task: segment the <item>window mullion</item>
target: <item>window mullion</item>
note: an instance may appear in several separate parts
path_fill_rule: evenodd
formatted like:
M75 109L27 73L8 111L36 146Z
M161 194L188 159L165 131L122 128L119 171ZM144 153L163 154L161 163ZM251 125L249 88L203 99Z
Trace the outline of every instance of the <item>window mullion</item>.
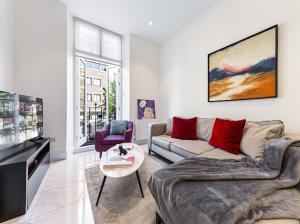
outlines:
M100 28L99 31L99 45L100 49L99 53L99 57L102 58L102 41L101 40L102 36L102 32Z

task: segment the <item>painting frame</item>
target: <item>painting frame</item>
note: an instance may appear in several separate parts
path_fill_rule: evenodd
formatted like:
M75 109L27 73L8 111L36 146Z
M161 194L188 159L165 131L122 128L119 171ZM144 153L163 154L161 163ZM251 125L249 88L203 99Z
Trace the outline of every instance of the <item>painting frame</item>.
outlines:
M242 101L247 100L249 100L268 99L277 98L278 96L278 24L272 26L254 34L244 38L231 44L217 50L208 54L208 81L207 79L208 85L208 89L207 102L212 102L210 103L219 102ZM252 38L264 33L274 29L275 31L275 44L274 48L275 52L275 66L274 70L275 80L275 92L274 96L260 97L247 98L235 99L213 100L210 99L210 91L211 93L210 84L210 57L215 54L237 45Z

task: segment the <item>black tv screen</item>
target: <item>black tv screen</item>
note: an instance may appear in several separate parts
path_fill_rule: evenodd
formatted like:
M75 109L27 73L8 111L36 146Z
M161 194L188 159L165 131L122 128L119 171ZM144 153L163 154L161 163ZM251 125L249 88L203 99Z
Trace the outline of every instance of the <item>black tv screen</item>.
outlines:
M41 98L37 98L29 96L13 94L5 92L0 92L0 150L6 149L12 146L43 135L43 101Z

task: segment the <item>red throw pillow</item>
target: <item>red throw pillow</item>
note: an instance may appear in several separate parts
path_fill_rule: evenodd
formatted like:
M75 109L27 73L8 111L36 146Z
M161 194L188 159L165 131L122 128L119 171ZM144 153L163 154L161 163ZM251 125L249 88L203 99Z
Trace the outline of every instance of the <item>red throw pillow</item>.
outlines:
M211 138L209 144L213 146L221 149L225 151L229 152L233 154L239 154L240 147L240 143L242 138L244 129L246 122L246 120L241 120L237 121L227 120L216 118L213 129Z
M172 133L171 137L174 138L186 140L197 140L197 117L189 119L174 117L173 118L173 124Z

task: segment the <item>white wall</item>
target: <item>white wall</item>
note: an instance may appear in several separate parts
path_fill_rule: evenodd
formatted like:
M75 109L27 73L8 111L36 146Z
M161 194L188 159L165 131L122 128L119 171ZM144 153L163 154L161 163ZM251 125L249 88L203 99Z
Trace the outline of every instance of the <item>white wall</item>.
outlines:
M67 153L72 154L74 150L74 132L75 128L74 121L74 90L73 85L74 87L73 59L73 20L72 16L68 10L67 19L67 116L67 134L66 132L67 138Z
M122 88L121 92L122 98L121 96L122 112L121 119L128 120L130 119L130 34L128 34L123 36L122 45L122 74L121 78Z
M135 119L137 116L137 99L151 99L155 100L159 109L159 83L160 61L160 51L159 46L155 44L141 38L135 35L131 34L130 37L130 119Z
M300 50L300 0L290 0L286 1L278 0L221 0L213 6L169 40L162 45L160 90L161 98L161 108L163 119L174 115L210 117L226 117L234 119L246 118L250 120L259 120L280 119L284 121L288 132L300 132L300 121L299 117L300 109L300 90L299 86L300 80L299 54ZM279 24L279 97L275 99L254 100L217 103L207 103L207 54L212 52L275 24Z
M130 35L130 120L135 121L137 130L136 129L136 133L140 135L135 137L137 140L146 139L147 131L147 123L154 121L137 121L137 99L150 99L155 100L157 117L158 119L160 116L159 85L160 63L160 50L159 46L155 44L141 38L135 35Z
M17 1L15 15L16 22L15 37L15 78L16 92L43 98L44 100L44 136L55 138L55 142L51 143L51 156L53 160L66 158L67 154L66 150L67 116L67 10L65 5L51 0L28 0L24 1Z
M14 48L13 44L14 38L14 25L13 10L14 5L12 0L0 0L0 91L14 92Z

